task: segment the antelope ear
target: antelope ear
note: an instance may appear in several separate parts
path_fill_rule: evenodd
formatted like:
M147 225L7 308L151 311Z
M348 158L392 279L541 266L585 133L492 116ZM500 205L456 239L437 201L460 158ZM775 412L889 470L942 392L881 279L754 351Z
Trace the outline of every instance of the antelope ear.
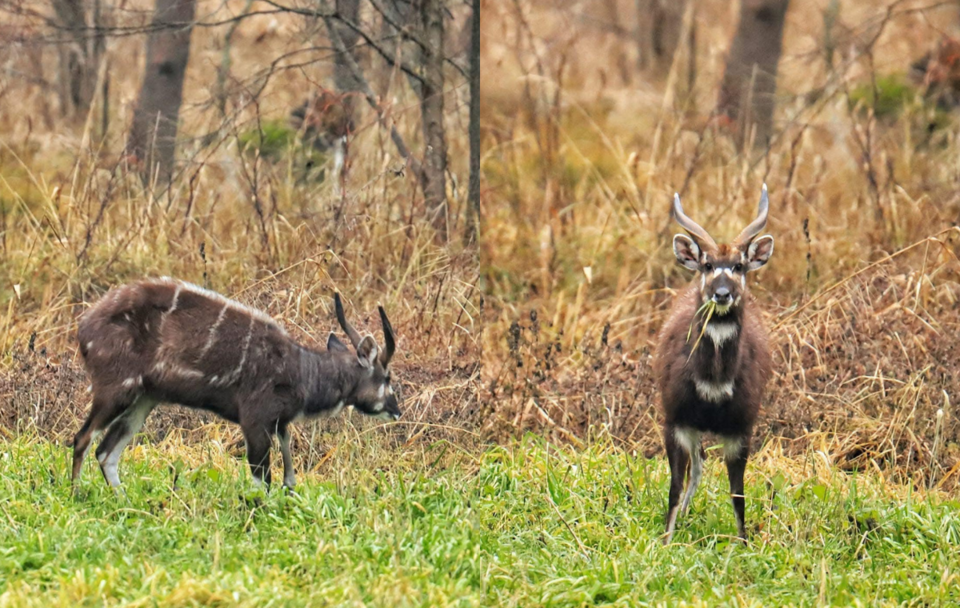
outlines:
M678 263L691 270L697 270L700 265L700 250L696 243L690 238L681 234L676 234L673 240L673 247Z
M332 352L337 351L349 351L348 347L341 341L340 341L332 331L329 335L327 343L327 350Z
M376 360L379 353L379 349L374 339L371 335L366 335L361 341L357 348L358 361L365 368L372 368L374 363Z
M758 269L767 263L773 252L774 246L774 240L772 236L768 235L764 235L752 241L749 246L747 252L747 266L748 270L754 270Z

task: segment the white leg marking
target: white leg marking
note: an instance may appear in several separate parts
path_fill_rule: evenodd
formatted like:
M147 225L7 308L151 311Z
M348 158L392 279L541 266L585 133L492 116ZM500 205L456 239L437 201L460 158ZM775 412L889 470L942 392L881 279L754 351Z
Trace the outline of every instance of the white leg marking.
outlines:
M289 429L284 433L279 434L279 440L284 470L284 474L283 485L291 489L295 488L296 482L293 463L290 451L290 438Z
M680 512L685 515L688 513L690 504L696 492L702 477L702 466L701 449L698 438L697 443L690 452L691 462L690 476L687 483L687 487L682 499L680 507Z
M734 436L730 437L724 436L722 440L724 452L724 457L726 461L732 461L739 457L743 446L742 438Z
M718 403L733 396L734 388L734 381L730 381L721 383L716 383L695 379L695 385L696 391L701 398L707 401Z
M156 402L141 395L118 420L111 424L111 428L118 424L125 424L125 430L111 451L100 456L98 460L105 477L111 487L118 487L121 483L117 472L120 455L136 434L141 430L146 419L155 406Z
M677 442L689 455L696 451L699 453L701 435L699 431L695 429L687 427L677 427L673 433Z

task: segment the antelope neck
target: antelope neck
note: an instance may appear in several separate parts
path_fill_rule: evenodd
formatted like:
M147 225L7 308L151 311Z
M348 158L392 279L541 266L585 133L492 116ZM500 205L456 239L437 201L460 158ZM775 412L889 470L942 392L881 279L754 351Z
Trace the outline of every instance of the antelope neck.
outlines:
M711 317L705 328L703 319L698 320L694 335L698 336L702 333L701 342L691 357L691 368L698 395L706 401L719 402L732 397L739 361L739 348L742 329L743 311L742 302L738 305L732 306L725 315Z
M332 352L317 352L300 346L300 370L304 407L306 416L318 415L341 406L345 396L351 394L355 388L358 380L354 375L342 368Z

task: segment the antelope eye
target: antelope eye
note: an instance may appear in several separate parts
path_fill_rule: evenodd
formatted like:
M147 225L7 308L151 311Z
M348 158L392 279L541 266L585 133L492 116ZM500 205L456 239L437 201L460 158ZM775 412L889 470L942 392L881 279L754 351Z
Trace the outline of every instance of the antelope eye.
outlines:
M708 262L704 264L704 270L709 272L713 270L713 265L710 263Z
M743 266L741 263L737 263L734 267L734 271L740 273L738 272L742 272L743 268Z

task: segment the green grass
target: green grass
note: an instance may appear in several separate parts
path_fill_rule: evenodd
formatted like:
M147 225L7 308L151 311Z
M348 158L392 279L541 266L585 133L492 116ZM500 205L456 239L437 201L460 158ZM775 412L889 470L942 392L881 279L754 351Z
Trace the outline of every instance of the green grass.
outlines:
M689 517L681 520L672 547L659 543L669 473L662 457L646 460L602 442L583 449L551 446L536 438L471 455L446 443L391 451L367 433L349 439L344 435L334 457L301 476L296 496L278 490L255 502L245 464L214 442L193 447L167 443L130 448L121 464L127 493L115 495L105 487L91 457L76 497L66 481L69 449L26 436L5 444L0 455L0 606L198 605L557 606L676 604L783 605L875 605L879 604L956 605L960 600L960 504L932 493L923 497L884 482L878 473L848 474L829 467L814 454L800 462L763 449L748 470L748 523L754 531L749 547L731 541L734 525L720 458L708 457L704 480Z

